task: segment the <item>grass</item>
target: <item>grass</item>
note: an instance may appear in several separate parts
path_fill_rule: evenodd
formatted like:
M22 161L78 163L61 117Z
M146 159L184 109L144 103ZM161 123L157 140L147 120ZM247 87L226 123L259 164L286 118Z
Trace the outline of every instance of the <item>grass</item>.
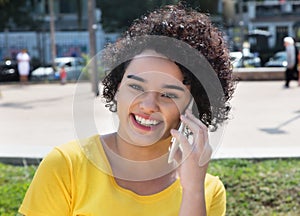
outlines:
M291 216L300 215L300 159L279 159L257 160L228 159L222 160L213 160L210 164L209 171L211 174L218 175L225 185L227 193L227 215L232 215L240 216L253 215L260 216L264 215L277 216ZM0 163L0 216L15 216L19 206L34 174L36 166L24 166L26 167L6 165Z
M0 216L15 216L21 203L27 189L30 183L36 168L35 166L17 166L7 165L0 163Z
M279 216L289 216L300 215L300 159L245 160L230 160L220 160L212 161L209 170L210 173L217 175L220 177L224 184L227 192L227 215L253 215L260 216L264 215Z

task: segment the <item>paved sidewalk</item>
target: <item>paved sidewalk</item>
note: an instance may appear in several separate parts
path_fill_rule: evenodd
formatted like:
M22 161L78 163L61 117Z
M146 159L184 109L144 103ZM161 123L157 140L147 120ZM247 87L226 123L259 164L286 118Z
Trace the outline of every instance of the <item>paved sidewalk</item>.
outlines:
M236 93L232 102L233 107L230 121L224 131L221 144L213 156L215 158L251 158L286 157L300 157L300 143L299 139L300 125L300 88L293 82L290 89L283 89L283 81L265 81L263 82L239 82ZM2 95L0 99L0 158L20 159L25 158L42 158L55 146L77 138L78 133L76 133L86 120L76 118L80 114L73 113L73 100L76 84L61 85L57 84L36 84L24 86L14 85L6 85L0 84ZM96 126L100 133L106 133L115 127L111 124L112 116L104 107L100 99L94 101L94 97L89 83L84 83L84 89L76 94L76 98L89 101L81 108L88 112L88 102L93 102L95 107L94 114Z

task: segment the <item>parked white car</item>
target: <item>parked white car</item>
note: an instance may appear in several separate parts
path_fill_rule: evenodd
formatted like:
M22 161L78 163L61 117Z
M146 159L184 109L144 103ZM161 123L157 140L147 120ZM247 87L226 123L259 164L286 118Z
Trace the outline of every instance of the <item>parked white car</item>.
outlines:
M85 65L83 59L79 57L58 57L60 58L55 58L55 65L56 69L55 71L51 65L49 65L45 67L40 67L32 71L31 76L31 80L35 81L44 80L58 80L60 79L59 72L61 67L64 66L65 70L67 74L67 80L76 80L80 77L81 72Z
M287 65L287 56L286 51L281 51L277 52L270 58L268 62L265 63L265 67L286 67Z
M261 67L261 61L260 57L259 57L253 53L250 53L250 52L243 56L242 52L230 52L230 56L231 62L234 68L249 67Z

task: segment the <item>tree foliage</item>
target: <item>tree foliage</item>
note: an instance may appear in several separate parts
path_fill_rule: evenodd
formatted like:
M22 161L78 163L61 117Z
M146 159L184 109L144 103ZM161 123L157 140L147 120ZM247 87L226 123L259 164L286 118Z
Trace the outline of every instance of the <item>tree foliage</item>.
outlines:
M206 13L206 12L214 14L217 13L218 0L209 0L211 1L203 0L95 0L97 8L100 8L102 12L102 18L101 22L105 31L108 32L120 32L127 28L133 20L138 18L150 11L166 4L175 4L180 1L187 5ZM33 0L0 0L0 31L6 29L13 30L17 26L19 30L37 30L41 24L32 18L35 5ZM73 12L77 14L77 23L80 30L83 26L82 19L83 11L82 0L73 0L77 7L76 11Z
M97 7L100 7L102 12L102 24L105 31L112 32L117 31L121 31L128 27L133 20L138 18L150 11L163 5L169 4L173 4L178 2L178 0L133 0L96 0Z
M9 2L9 0L0 0L0 6L5 4Z
M101 8L102 14L102 24L105 31L110 32L118 31L122 31L128 27L133 20L140 17L150 11L159 7L163 5L170 4L175 4L181 2L186 5L202 12L216 14L218 7L218 0L209 0L211 1L203 0L142 0L144 1L138 0L96 0L97 7Z
M32 18L31 14L31 10L28 9L28 6L26 1L14 0L0 0L0 12L1 10L0 17L0 21L1 19L0 26L0 30L2 30L7 29L12 30L17 26L22 28L25 30L34 28L36 24Z
M208 0L210 1L204 0L187 0L185 1L187 5L197 10L205 13L216 14L218 13L218 0Z

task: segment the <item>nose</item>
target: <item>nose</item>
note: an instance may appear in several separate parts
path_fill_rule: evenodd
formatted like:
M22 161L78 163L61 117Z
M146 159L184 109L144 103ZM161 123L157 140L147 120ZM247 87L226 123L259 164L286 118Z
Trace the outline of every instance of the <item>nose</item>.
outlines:
M158 93L153 91L148 91L150 92L144 92L140 99L139 106L141 110L142 111L147 114L150 114L158 111L159 110L159 106L157 98L158 97Z

